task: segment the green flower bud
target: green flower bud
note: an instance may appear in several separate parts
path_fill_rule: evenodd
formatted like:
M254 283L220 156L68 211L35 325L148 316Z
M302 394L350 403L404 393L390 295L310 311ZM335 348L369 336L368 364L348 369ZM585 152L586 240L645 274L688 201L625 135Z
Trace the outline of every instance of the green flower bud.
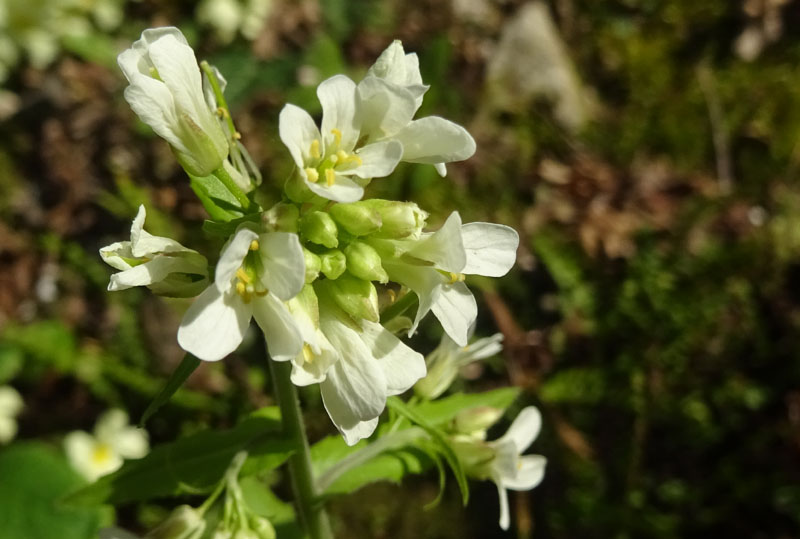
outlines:
M371 247L365 243L358 241L354 241L347 246L344 252L347 259L347 268L350 273L359 278L369 281L377 281L384 284L388 282L388 275L382 267L380 255Z
M301 218L300 223L300 232L306 239L314 243L330 248L334 248L338 246L338 242L337 235L338 231L335 223L328 213L319 211L314 211L308 213Z
M324 281L331 297L338 306L348 314L357 320L364 319L374 322L379 322L379 314L377 290L370 281L357 278L346 272L339 279Z
M454 419L453 424L454 429L457 433L469 436L481 440L485 439L487 429L499 420L503 414L503 410L489 406L481 406L475 408L464 410L458 413Z
M276 533L274 528L270 521L263 517L251 514L249 523L252 530L258 539L276 539Z
M336 204L330 210L331 215L341 227L349 233L355 236L364 236L370 234L379 230L382 224L381 215L376 211L363 202L356 202L347 204Z
M187 505L181 505L174 510L167 519L156 528L146 535L144 539L195 539L201 537L205 530L206 524L201 513L196 509Z
M318 276L321 269L321 258L307 249L303 248L305 268L305 281L307 284L312 282L317 279Z
M334 280L338 279L342 275L346 269L347 262L344 253L338 250L332 250L320 255L319 256L321 264L320 269L323 274L329 279Z
M419 208L417 204L412 202L402 202L378 199L363 201L366 206L378 212L382 223L381 228L375 233L375 237L391 239L418 239L425 224L428 214Z
M287 180L284 186L284 191L291 201L299 203L304 203L309 201L315 197L314 193L308 188L304 179L297 171Z
M262 214L262 221L267 229L293 233L297 233L297 224L299 217L299 210L294 204L279 203L274 206Z

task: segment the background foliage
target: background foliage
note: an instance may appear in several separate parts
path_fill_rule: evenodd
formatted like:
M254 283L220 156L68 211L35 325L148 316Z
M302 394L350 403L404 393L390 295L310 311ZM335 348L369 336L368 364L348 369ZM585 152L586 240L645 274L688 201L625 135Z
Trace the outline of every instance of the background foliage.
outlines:
M177 24L192 41L199 55L217 65L230 82L226 93L245 143L265 173L264 201L275 200L292 164L277 135L278 111L288 101L319 114L314 89L319 80L342 71L358 77L393 38L419 54L424 80L431 85L422 114L442 114L467 126L479 145L477 155L439 179L431 167L401 166L395 176L372 183L373 194L412 199L431 211L434 224L457 208L466 221L487 220L513 225L522 235L518 267L494 288L477 278L469 284L482 290L479 336L502 330L507 348L502 359L471 370L462 390L486 389L511 383L525 390L513 409L534 403L544 411L544 433L533 449L550 460L543 485L512 500L519 537L617 537L794 536L800 527L800 288L800 70L800 12L794 0L555 0L546 3L505 0L272 1L267 22L251 41L240 36L227 44L196 19L194 3L144 0L123 5L125 17L114 31L90 21L91 31L59 39L60 51L48 66L37 68L23 55L0 90L0 383L10 383L25 396L19 443L0 452L0 484L7 485L24 469L49 479L42 499L55 499L77 482L57 454L59 436L78 427L89 431L98 413L111 406L125 407L137 418L182 357L174 336L185 301L164 300L135 289L111 295L105 291L109 273L96 249L124 236L139 203L148 204L148 228L190 246L207 245L212 260L220 247L199 236L204 213L166 145L137 121L122 98L123 79L113 60L148 26ZM439 508L425 512L422 505L436 497L437 481L431 474L404 480L403 488L380 483L332 501L335 527L342 537L500 537L493 484L475 485L469 510L461 510L458 490L450 485ZM271 404L260 347L254 338L235 355L218 364L204 364L148 425L153 442L170 441L209 425L224 429L254 409ZM164 516L168 505L129 503L117 506L117 519L131 529L144 529ZM333 432L314 388L303 393L312 441ZM90 530L110 516L79 511L58 516ZM431 321L415 340L421 351L433 349L441 330ZM25 24L44 25L48 2L41 0ZM7 36L23 35L19 22Z

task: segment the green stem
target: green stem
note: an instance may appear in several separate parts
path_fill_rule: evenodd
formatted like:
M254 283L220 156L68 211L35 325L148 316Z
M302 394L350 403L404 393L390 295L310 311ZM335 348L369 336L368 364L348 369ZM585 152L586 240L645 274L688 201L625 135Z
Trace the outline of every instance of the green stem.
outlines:
M250 208L251 203L244 192L240 189L228 172L222 166L213 172L213 175L223 183L228 190L237 200L245 212Z
M277 362L270 359L269 363L273 379L275 394L280 408L283 428L285 433L295 446L295 451L288 461L288 465L298 516L310 539L333 539L326 513L322 504L317 502L317 495L314 482L310 453L296 389L290 378L291 366L290 362Z
M412 427L401 431L383 436L376 441L353 453L338 462L321 476L317 482L318 490L323 493L334 484L336 480L347 472L365 463L386 451L400 448L421 437L427 436L424 430L418 427Z

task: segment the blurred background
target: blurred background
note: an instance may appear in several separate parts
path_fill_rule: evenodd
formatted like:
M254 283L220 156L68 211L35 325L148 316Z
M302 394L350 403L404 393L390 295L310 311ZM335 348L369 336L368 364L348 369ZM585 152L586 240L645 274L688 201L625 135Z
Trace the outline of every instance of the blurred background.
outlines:
M199 230L205 214L167 145L136 119L121 95L125 84L114 58L149 26L176 25L186 34L199 57L217 65L229 82L226 94L243 141L264 173L263 202L276 201L293 163L278 137L277 114L287 101L319 114L315 85L340 71L358 79L394 38L419 55L424 82L431 85L419 115L439 114L467 126L479 145L473 159L450 166L444 180L429 166L403 164L391 178L373 181L369 195L414 200L430 212L433 227L457 209L466 221L486 220L512 225L522 236L516 269L499 281L469 280L481 307L477 335L505 334L505 354L468 370L456 390L480 390L512 384L525 390L514 411L533 403L544 412L544 431L531 450L550 459L545 480L535 491L512 495L512 532L500 532L495 485L475 482L471 504L465 511L452 484L438 509L422 510L438 491L435 476L419 476L397 485L375 484L331 504L338 536L388 538L797 537L800 526L800 29L800 3L793 0L385 0L180 0L0 0L0 385L14 386L24 399L15 446L35 446L49 464L15 468L18 484L31 491L0 494L0 506L19 507L22 500L54 498L80 482L58 452L65 432L90 429L102 411L121 406L136 419L183 356L174 336L186 301L161 299L144 290L105 292L111 270L98 257L98 248L126 238L138 204L147 204L149 232L173 237L215 259L220 245ZM223 362L203 365L148 426L153 444L204 428L230 426L241 414L271 403L260 346L246 345ZM117 507L119 523L139 532L161 519L175 501ZM303 393L312 441L334 432L313 388ZM431 317L413 343L424 354L435 346L442 331ZM65 516L90 528L93 517L75 511Z

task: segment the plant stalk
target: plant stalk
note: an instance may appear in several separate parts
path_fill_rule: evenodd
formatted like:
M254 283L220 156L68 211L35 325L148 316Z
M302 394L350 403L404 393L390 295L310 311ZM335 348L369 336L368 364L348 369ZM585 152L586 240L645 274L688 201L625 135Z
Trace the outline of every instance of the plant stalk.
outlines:
M297 513L303 527L311 539L333 539L326 513L322 504L317 501L317 494L313 474L310 452L296 389L290 378L291 366L290 362L279 362L269 359L275 393L281 413L283 429L295 447L295 451L289 459L288 464Z

